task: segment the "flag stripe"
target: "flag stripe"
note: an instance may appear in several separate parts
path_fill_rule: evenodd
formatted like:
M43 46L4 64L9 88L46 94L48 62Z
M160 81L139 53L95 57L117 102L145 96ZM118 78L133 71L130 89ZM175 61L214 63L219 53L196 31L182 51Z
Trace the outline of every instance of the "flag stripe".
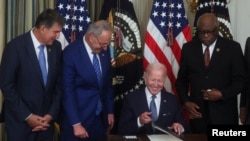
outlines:
M191 30L186 17L184 6L182 0L169 1L161 0L154 0L151 15L147 27L147 31L145 37L144 58L143 60L144 70L148 64L154 62L161 62L166 66L167 70L167 78L165 84L165 89L168 91L178 95L175 88L175 82L177 77L177 73L178 73L181 54L182 45L187 42L191 40ZM173 37L173 41L169 40L170 42L173 42L173 44L168 44L167 45L168 41L167 37ZM169 34L172 33L167 31L173 31L173 34Z
M147 57L144 57L143 60L145 66L147 66L149 64L149 60L150 60L153 62L159 62L155 56L156 55L152 52L151 51L148 47L145 47L144 50L144 52L147 52ZM166 90L172 90L172 86L171 82L167 76L166 78L166 82L164 84ZM168 91L171 92L173 91ZM154 61L152 61L153 59Z
M154 61L157 60L157 61L162 63L165 64L166 67L168 71L167 72L168 79L171 81L169 82L175 82L176 79L172 71L172 67L170 63L169 64L169 60L173 60L176 58L169 59L171 58L167 56L171 56L169 48L165 48L167 47L163 48L168 50L161 50L163 49L159 47L155 41L158 41L153 39L155 38L153 38L147 31L146 35L148 39L148 40L147 39L146 44L144 49L149 48L148 49L153 53L150 54L157 54L156 59L155 57ZM168 86L165 87L166 89L169 88L172 88L167 90L171 91L175 89L173 85L172 87L171 84L172 83L168 84L171 86ZM147 54L146 49L144 52L144 57L147 58L151 55L149 55ZM154 62L151 60L149 60L149 62ZM164 53L168 53L169 54L164 54ZM150 41L151 42L147 42L148 41Z

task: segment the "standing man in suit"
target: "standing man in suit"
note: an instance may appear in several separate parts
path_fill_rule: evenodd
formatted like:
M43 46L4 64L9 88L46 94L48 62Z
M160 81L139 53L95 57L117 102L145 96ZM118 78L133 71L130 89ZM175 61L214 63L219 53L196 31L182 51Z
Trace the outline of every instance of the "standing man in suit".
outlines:
M7 134L7 141L52 141L54 133L54 121L57 117L59 111L61 99L61 86L60 82L61 60L61 44L56 40L59 36L65 21L61 15L55 11L50 9L44 11L37 17L34 28L28 32L15 38L7 44L3 53L0 71L0 85L4 98L5 106L4 104L5 112L5 126ZM42 59L44 66L40 68L40 54L44 55Z
M113 29L107 21L101 20L91 24L83 38L72 43L64 49L63 54L63 103L62 101L63 108L61 126L61 141L94 141L103 139L107 135L108 129L112 129L114 121L113 108L114 101L112 83L112 73L110 52L108 47L111 40ZM95 62L95 54L97 58L97 62Z
M179 134L185 131L183 129L187 127L178 101L178 98L174 95L163 90L166 77L166 69L164 65L160 63L153 63L149 64L144 75L144 80L147 87L136 90L129 94L124 97L120 119L119 124L119 133L127 135L132 134L152 134L163 133L154 128L153 128L152 124L161 127L163 130L168 128L172 129ZM151 100L154 100L156 107L156 117L154 114L153 107L151 107ZM155 96L155 98L152 97Z
M245 124L250 125L250 37L248 37L246 41L244 55L245 62L247 75L247 79L245 87L243 90L241 94L240 101L240 119L242 124Z
M180 97L184 107L188 113L190 118L190 124L191 132L196 133L207 133L207 125L214 125L218 124L227 125L238 125L238 119L237 96L243 89L246 77L245 72L243 54L240 44L232 40L230 40L220 37L218 31L219 27L219 23L216 16L212 13L205 13L199 17L197 24L198 26L198 38L195 38L191 41L183 45L180 67L177 78L176 85L177 91Z

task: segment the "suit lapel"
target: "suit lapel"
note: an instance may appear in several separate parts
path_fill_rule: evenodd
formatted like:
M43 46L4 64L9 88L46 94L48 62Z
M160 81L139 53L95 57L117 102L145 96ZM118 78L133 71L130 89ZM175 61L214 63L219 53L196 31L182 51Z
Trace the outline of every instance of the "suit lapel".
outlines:
M27 46L26 46L29 57L30 55L30 60L32 63L36 73L37 73L37 76L39 76L40 81L43 85L44 84L43 81L42 73L40 67L38 59L36 53L32 40L30 33L29 31L26 35L27 39Z
M221 43L220 37L218 37L216 42L215 47L212 54L210 63L209 68L210 70L212 68L220 56L220 52L222 51L222 47L223 47Z
M79 53L79 59L80 59L79 61L82 65L79 66L82 67L80 70L89 70L88 72L89 76L93 79L94 78L97 86L98 85L99 85L97 76L95 72L95 70L92 63L92 58L90 58L88 54L84 44L83 41L79 41L78 43L80 44L75 46L80 48L79 49L79 51L82 53ZM102 67L102 72L103 70L103 65L101 57L101 55L99 55L99 57ZM81 73L85 73L87 72L85 71L81 71ZM82 61L85 60L87 61ZM102 74L103 76L103 71ZM85 74L81 74L83 75Z
M51 80L51 76L54 74L52 74L53 70L55 64L56 65L55 61L56 59L55 60L56 54L55 49L52 48L52 46L47 46L46 48L47 54L48 68L48 73L46 86L48 86L48 84L49 84Z
M162 94L164 92L161 92L161 101L159 112L158 120L161 121L161 118L165 118L167 115L166 110L168 110L166 109L170 107L167 106L167 99L164 94Z
M101 87L104 82L103 81L103 77L106 73L107 68L107 64L105 63L107 58L106 54L103 52L102 51L99 55L101 65L100 63L100 65L102 70L102 74L101 85Z

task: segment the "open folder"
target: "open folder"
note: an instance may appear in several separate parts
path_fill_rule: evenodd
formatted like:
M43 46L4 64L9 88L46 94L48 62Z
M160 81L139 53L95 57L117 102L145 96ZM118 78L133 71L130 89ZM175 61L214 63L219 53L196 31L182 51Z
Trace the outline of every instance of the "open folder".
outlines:
M151 135L147 135L147 137L148 137L150 141L183 141L183 140L179 138L169 134L170 135L164 134L153 134Z
M153 123L152 122L152 127L157 130L161 131L161 132L165 134L157 134L147 135L147 136L150 140L151 141L184 141L180 138L182 137L177 137L176 135L172 135L174 134L169 132L170 131L165 130L158 126Z

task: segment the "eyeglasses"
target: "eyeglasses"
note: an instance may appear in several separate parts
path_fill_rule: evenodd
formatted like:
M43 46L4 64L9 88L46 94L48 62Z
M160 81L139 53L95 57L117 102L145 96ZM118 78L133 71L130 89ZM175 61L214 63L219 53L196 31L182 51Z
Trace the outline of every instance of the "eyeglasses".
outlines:
M97 40L99 45L102 47L104 47L105 45L105 47L110 45L110 43L105 43L99 42L101 41L97 38L99 37L96 37Z
M217 28L216 28L212 30L198 30L198 34L201 35L210 35L214 34L217 30Z

